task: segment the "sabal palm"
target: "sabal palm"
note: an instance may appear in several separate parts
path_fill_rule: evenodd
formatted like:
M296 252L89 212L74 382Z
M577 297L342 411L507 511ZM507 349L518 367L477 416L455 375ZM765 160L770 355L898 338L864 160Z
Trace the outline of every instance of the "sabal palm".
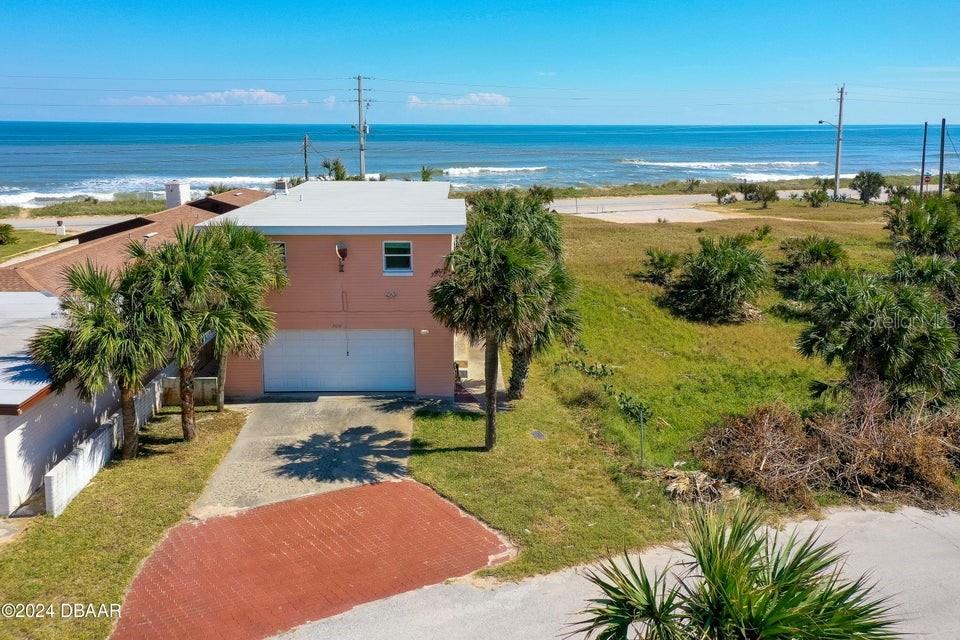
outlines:
M648 577L642 562L634 564L628 557L619 565L611 561L588 573L587 577L602 592L583 613L585 617L573 632L605 640L757 640L887 639L899 637L886 599L874 595L874 586L863 577L848 582L839 575L843 560L834 543L820 544L818 531L802 538L795 533L783 540L763 528L759 512L751 508L694 510L687 536L687 560Z
M149 249L142 244L132 244L129 249L130 255L142 265L143 288L164 301L165 310L163 328L171 351L180 368L181 423L184 439L190 440L196 437L194 410L194 385L197 357L205 342L208 331L224 331L236 326L236 311L224 307L226 285L224 273L217 268L222 264L212 235L203 234L192 228L181 227L176 230L175 240L160 245L154 249Z
M217 271L222 273L223 296L217 298L225 310L233 310L234 314L222 314L217 318L221 325L214 331L213 350L218 363L218 411L223 409L228 354L238 354L252 358L259 357L265 345L275 333L275 314L266 305L265 298L269 291L283 289L289 280L277 247L259 231L227 221L212 225L203 232L212 236L212 242L216 249Z
M527 241L503 237L491 222L489 217L478 211L472 211L465 231L439 271L440 279L429 291L433 315L444 326L466 335L472 341L485 343L485 394L486 424L485 449L492 449L496 441L496 387L499 364L499 348L513 333L531 333L540 325L546 310L545 300L540 285L553 264L540 245Z
M162 328L163 302L137 286L140 279L136 266L126 267L115 275L89 262L69 268L66 273L67 288L60 305L66 318L65 326L48 326L40 329L29 345L32 358L49 372L54 389L61 393L69 383L75 383L78 394L87 401L105 391L111 382L117 385L120 397L123 434L122 458L135 457L138 446L138 428L134 400L150 373L164 364L167 355Z
M798 342L799 349L806 357L821 356L828 364L839 363L846 369L848 382L883 383L895 398L905 398L916 392L948 394L956 389L960 375L956 358L959 339L950 326L945 307L922 287L892 283L875 274L837 270L813 270L799 295L811 308L811 324L802 332Z

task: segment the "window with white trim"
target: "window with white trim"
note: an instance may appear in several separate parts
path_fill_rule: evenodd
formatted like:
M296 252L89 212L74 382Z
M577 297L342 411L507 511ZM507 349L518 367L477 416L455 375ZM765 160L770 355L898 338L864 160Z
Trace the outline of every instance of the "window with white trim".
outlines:
M383 244L383 270L385 274L412 274L412 243L408 241L385 241Z

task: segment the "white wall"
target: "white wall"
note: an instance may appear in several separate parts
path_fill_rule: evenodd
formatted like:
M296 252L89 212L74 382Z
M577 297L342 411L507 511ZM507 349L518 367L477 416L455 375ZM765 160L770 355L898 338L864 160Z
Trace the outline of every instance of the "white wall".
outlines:
M51 394L19 416L0 416L0 437L2 441L2 468L0 472L0 513L8 515L17 508L42 485L44 476L49 471L100 425L113 419L119 400L116 390L112 389L98 397L95 402L86 403L79 399L74 389L69 388L61 394ZM178 370L172 364L154 377L136 399L138 425L150 419L159 408L163 377ZM70 483L65 483L67 492L80 491Z

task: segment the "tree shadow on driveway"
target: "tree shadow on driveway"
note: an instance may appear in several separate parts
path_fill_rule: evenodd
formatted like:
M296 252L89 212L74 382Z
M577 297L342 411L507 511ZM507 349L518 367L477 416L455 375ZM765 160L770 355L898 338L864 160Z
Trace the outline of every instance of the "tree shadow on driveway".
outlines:
M410 441L405 434L397 430L380 431L371 425L351 427L337 434L316 433L303 440L275 447L275 455L285 461L273 471L278 476L325 482L340 482L347 481L360 483L373 482L392 477L397 478L407 476L405 460L410 454Z

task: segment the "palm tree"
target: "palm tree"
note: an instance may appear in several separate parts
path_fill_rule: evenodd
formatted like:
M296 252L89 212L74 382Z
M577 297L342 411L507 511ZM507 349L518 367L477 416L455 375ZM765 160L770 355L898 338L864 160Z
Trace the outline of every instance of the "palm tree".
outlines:
M556 340L560 340L568 344L572 343L579 334L581 326L580 315L573 306L576 296L576 287L573 279L562 262L557 260L547 275L546 282L542 285L546 294L546 313L541 323L528 333L512 332L510 341L511 367L507 398L512 400L522 398L529 367L534 357L544 352Z
M622 565L609 561L586 576L602 592L583 613L585 617L573 631L604 640L753 640L818 640L823 638L888 639L898 637L887 599L874 595L875 586L862 577L847 582L840 573L844 558L833 543L821 544L817 530L803 538L794 533L784 541L764 527L758 510L743 506L732 509L695 510L687 534L687 560L649 576L640 560L636 564L626 557Z
M164 300L163 326L169 346L180 369L181 424L185 441L197 437L194 411L194 385L197 356L205 343L207 331L236 326L236 311L222 308L226 286L222 279L224 274L216 269L221 262L213 235L203 234L192 228L178 227L174 241L164 243L151 250L138 243L130 245L129 254L143 266L140 272L143 282L140 286L151 295Z
M322 167L327 170L328 177L332 177L336 181L343 181L348 179L348 173L345 166L340 158L334 158L332 159L324 159L321 164Z
M75 383L79 396L87 401L106 390L111 382L117 385L120 396L123 435L122 459L135 458L138 446L138 429L134 400L150 373L164 364L167 355L162 330L162 306L159 300L137 287L140 277L137 265L127 266L114 276L89 262L83 265L74 265L66 271L67 289L60 305L67 320L63 327L42 327L30 342L29 349L33 360L48 370L55 391L61 393L70 382Z
M215 330L213 340L214 357L218 360L218 386L217 407L220 412L223 408L228 355L237 353L252 358L259 357L263 347L275 333L275 314L265 305L265 297L270 290L279 290L285 287L288 281L286 270L276 245L257 230L225 221L210 226L204 233L212 234L217 250L217 270L229 277L223 277L224 295L218 299L223 308L236 312L209 316L222 323Z
M421 181L431 181L434 176L442 173L442 171L438 169L431 167L428 165L422 165L420 172Z
M960 376L960 366L956 358L958 339L950 325L945 307L924 287L889 282L883 277L872 273L814 269L802 287L799 298L810 305L810 325L802 332L798 342L799 351L806 357L821 356L827 364L839 363L846 369L846 386L857 392L880 386L895 399L907 399L918 393L949 395L956 390Z
M483 342L485 346L485 405L486 415L485 450L491 450L496 442L497 379L500 347L511 335L531 333L541 325L546 311L545 299L541 286L553 263L539 244L497 233L497 221L482 208L473 207L471 211L466 229L438 272L439 280L429 291L433 314L439 322L450 329L464 334L474 343Z

